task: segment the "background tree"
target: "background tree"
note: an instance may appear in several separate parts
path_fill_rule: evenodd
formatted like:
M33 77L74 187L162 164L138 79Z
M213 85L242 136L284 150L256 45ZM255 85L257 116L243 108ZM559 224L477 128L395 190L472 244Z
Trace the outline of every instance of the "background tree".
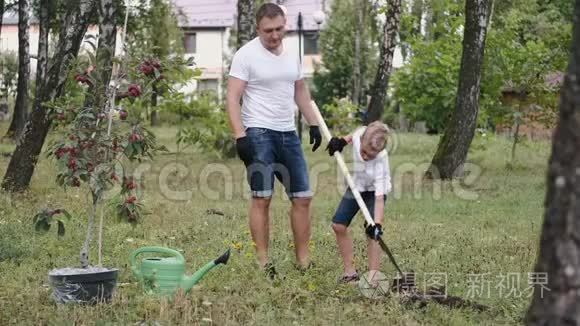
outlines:
M421 25L424 13L424 7L425 5L423 0L413 0L410 4L405 2L401 3L401 12L399 36L401 52L404 63L411 54L411 40L422 35Z
M568 61L571 36L569 32L572 23L568 14L562 11L555 5L548 5L543 1L528 2L524 5L514 4L507 6L500 1L501 11L495 15L494 29L489 33L484 72L482 102L484 117L492 127L499 125L512 127L512 161L515 160L516 147L519 140L519 125L532 121L547 129L553 128L557 117L558 91L561 86L560 82L554 82L552 77L562 75ZM508 88L519 96L519 100L512 104L501 102L502 92Z
M237 35L236 48L238 49L251 40L256 37L256 32L254 0L238 0L237 5Z
M22 191L28 188L33 173L51 124L50 110L44 104L51 101L61 96L70 68L70 63L77 55L88 26L90 17L94 16L95 0L76 0L68 2L68 9L64 18L63 26L60 30L58 41L55 51L48 65L47 76L41 83L36 85L37 89L37 96L33 110L22 135L12 156L2 183L2 188L8 191Z
M3 17L5 10L5 0L0 0L0 38L1 36L1 32L2 28L1 27L3 23ZM0 51L1 53L1 48Z
M353 0L335 0L332 5L332 10L327 21L326 28L321 31L319 40L322 59L322 64L315 66L315 71L313 75L313 98L320 107L333 103L334 99L347 97L352 98L354 67L355 34L361 32L351 28L357 25L357 16L352 14L355 10ZM378 52L374 42L378 34L376 26L376 11L368 11L364 26L365 30L360 39L360 72L361 76L360 83L360 105L367 105L366 96L375 71Z
M355 42L353 69L353 88L352 93L351 100L354 104L358 106L360 98L361 90L362 77L361 72L361 39L365 39L364 33L365 29L365 15L368 6L366 1L356 1L354 6L356 13L356 29L359 33L355 33Z
M13 96L16 92L16 85L19 65L18 64L18 59L17 55L13 52L3 52L0 56L0 70L1 68L3 78L0 82L0 98L4 96Z
M502 104L502 91L507 86L524 90L530 102L542 111L533 110L533 114L541 113L554 117L557 105L554 101L557 91L546 88L545 77L554 72L560 72L565 69L569 52L571 17L570 13L554 4L547 5L545 1L527 0L494 0L494 27L487 33L479 112L477 123L479 128L495 128L497 124L508 125L513 123L518 111L517 107L512 107ZM465 18L462 4L455 1L447 0L445 7L447 11L439 20L443 33L435 40L420 36L410 37L413 19L409 12L404 12L401 22L402 43L409 43L409 54L405 65L394 73L392 84L394 88L393 99L401 104L401 110L412 122L425 121L429 130L434 133L443 132L450 116L454 110L461 57L461 38Z
M30 60L29 51L29 0L20 0L18 3L18 44L19 42L18 59L19 66L18 73L18 79L16 100L13 113L12 120L6 135L7 138L16 139L20 136L25 124L27 116L29 99Z
M379 63L374 82L371 91L371 99L368 107L366 121L367 124L380 119L384 111L385 100L388 84L392 71L392 66L394 53L397 42L397 35L399 30L401 9L401 0L387 0L386 20L384 24Z
M456 104L455 110L440 141L429 170L426 175L433 178L448 179L463 173L463 165L466 159L467 153L475 132L477 115L479 109L480 87L488 20L490 12L491 0L483 0L481 1L466 1L465 10L465 30L463 38L463 51L460 70Z
M572 325L580 323L580 298L576 292L580 281L580 263L578 259L580 231L578 224L580 217L576 202L580 201L578 174L580 167L580 122L576 117L580 112L580 0L575 0L575 21L573 31L572 53L561 95L559 121L554 136L547 179L547 190L545 202L544 220L537 263L534 274L547 277L547 290L542 289L540 285L535 286L533 299L526 317L526 325Z
M49 55L48 57L49 38L51 14L54 12L54 0L39 0L38 16L39 34L37 59L36 80L36 85L37 85L34 99L33 108L37 108L42 105L41 101L43 88L37 86L43 83L47 75Z

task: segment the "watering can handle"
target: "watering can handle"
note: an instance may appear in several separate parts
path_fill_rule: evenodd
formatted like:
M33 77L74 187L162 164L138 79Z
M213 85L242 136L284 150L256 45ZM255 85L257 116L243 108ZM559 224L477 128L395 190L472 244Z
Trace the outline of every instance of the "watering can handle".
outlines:
M138 279L142 276L137 266L137 256L143 253L159 253L168 255L176 258L185 264L185 259L181 253L175 250L163 247L149 246L151 247L143 247L136 250L131 254L130 261L131 265L131 269L133 273Z

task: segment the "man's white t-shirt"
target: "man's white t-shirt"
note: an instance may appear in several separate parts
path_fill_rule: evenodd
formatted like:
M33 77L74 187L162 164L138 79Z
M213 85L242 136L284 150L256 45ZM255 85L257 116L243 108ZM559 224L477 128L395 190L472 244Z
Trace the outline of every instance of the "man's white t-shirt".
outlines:
M388 159L388 154L386 150L381 151L374 160L364 161L361 155L361 138L367 127L361 127L354 132L352 137L353 149L353 158L354 166L353 179L355 186L359 192L370 191L375 191L375 196L386 195L392 190L389 164Z
M245 128L254 127L266 128L278 131L295 131L295 82L303 78L301 66L298 55L287 51L287 47L283 45L284 50L280 55L276 55L266 49L257 37L239 49L235 54L233 58L229 75L248 82L243 94L242 115L242 123Z

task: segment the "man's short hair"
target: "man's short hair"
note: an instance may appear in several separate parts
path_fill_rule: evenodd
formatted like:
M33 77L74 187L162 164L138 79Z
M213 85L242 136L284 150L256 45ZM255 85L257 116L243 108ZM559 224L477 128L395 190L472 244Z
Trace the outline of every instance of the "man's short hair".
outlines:
M265 3L259 8L256 14L256 24L260 24L258 23L265 17L272 19L278 16L286 17L285 16L284 12L282 9L279 5L272 3Z

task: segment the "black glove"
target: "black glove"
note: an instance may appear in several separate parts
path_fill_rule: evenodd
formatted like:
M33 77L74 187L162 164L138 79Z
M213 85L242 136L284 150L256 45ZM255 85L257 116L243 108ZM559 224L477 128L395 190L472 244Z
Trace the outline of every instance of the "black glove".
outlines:
M314 144L312 148L313 153L320 145L322 140L322 139L320 131L318 126L310 126L309 135L310 133L310 144Z
M327 146L326 149L329 153L330 156L333 156L336 151L341 152L342 152L343 148L347 145L347 141L344 138L332 137Z
M381 224L377 223L376 223L373 225L367 225L365 222L365 228L366 226L365 232L367 235L369 237L374 240L379 240L380 237L383 233Z
M237 138L236 141L236 147L237 153L239 157L246 165L252 162L252 150L250 141L247 136L242 136L244 137Z

